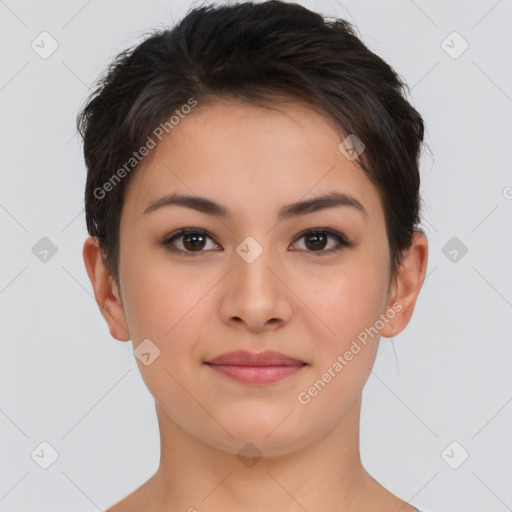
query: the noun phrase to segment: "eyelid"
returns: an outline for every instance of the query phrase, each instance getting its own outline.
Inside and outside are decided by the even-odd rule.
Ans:
[[[338,243],[335,247],[326,250],[312,251],[303,250],[301,251],[314,256],[321,256],[339,252],[342,248],[351,248],[355,246],[355,243],[350,241],[344,234],[334,229],[327,227],[318,226],[318,227],[309,228],[303,231],[296,236],[293,242],[294,245],[299,240],[307,235],[312,235],[316,233],[320,233],[324,234],[328,237],[336,239]]]
[[[318,226],[316,227],[308,228],[304,230],[295,237],[294,241],[299,239],[308,234],[318,233],[324,233],[334,238],[338,238],[347,246],[354,246],[355,244],[348,239],[343,233],[331,228],[324,226]]]
[[[162,240],[161,244],[166,248],[172,252],[182,254],[188,256],[192,256],[202,254],[210,251],[185,251],[177,248],[173,246],[172,242],[176,239],[188,234],[196,234],[201,235],[214,241],[215,245],[220,245],[213,236],[209,234],[206,230],[199,228],[194,228],[189,227],[185,228],[181,228],[167,236]]]

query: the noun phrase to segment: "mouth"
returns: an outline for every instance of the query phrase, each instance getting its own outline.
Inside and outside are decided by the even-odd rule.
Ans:
[[[259,353],[254,353],[246,351],[236,351],[223,354],[211,360],[203,363],[220,374],[240,382],[255,384],[268,384],[273,383],[297,373],[310,364],[299,359],[274,351],[267,351]]]

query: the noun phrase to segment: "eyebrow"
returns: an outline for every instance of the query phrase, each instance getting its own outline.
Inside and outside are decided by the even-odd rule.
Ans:
[[[277,215],[279,221],[303,215],[330,208],[342,206],[350,207],[358,210],[366,217],[368,217],[368,213],[360,202],[355,198],[343,192],[330,192],[314,198],[289,204],[280,208]],[[181,206],[193,209],[206,214],[228,219],[232,219],[233,215],[226,207],[208,198],[197,196],[192,196],[175,193],[174,194],[166,195],[149,203],[143,213],[145,215],[164,207],[175,205]]]

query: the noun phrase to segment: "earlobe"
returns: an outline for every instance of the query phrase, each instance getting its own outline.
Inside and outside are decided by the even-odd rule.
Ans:
[[[399,269],[398,274],[395,279],[387,306],[387,312],[391,309],[395,311],[394,315],[381,331],[381,336],[389,338],[395,336],[405,329],[411,319],[417,299],[425,278],[426,271],[428,260],[428,241],[423,232],[415,231],[413,235],[413,241]]]
[[[127,326],[124,310],[114,278],[107,270],[104,262],[100,244],[97,237],[89,237],[84,241],[83,253],[83,257],[87,272],[93,288],[95,299],[103,316],[107,323],[111,334],[114,338],[120,341],[126,341],[130,340],[130,336]]]

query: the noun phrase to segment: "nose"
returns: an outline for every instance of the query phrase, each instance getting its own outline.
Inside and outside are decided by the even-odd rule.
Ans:
[[[233,255],[233,267],[225,279],[220,310],[221,317],[226,322],[254,332],[277,329],[289,322],[293,311],[291,301],[292,293],[286,284],[286,278],[282,269],[270,250],[264,249],[255,259],[246,256],[243,249]]]

